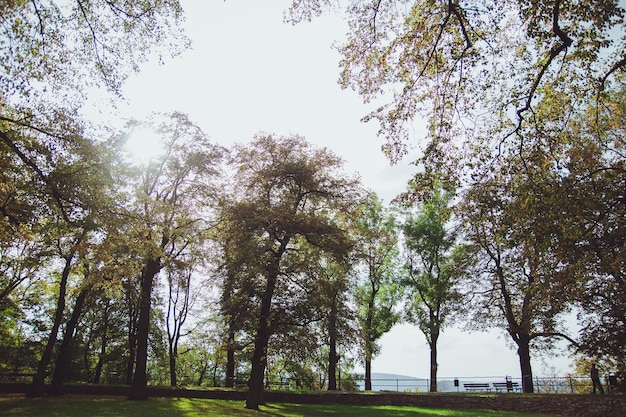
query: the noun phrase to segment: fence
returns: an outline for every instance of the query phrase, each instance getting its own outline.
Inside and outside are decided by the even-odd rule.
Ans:
[[[485,377],[474,376],[470,377],[442,377],[437,379],[437,392],[466,392],[465,384],[474,384],[474,388],[479,385],[478,390],[483,387],[484,391],[495,392],[522,392],[522,378],[513,378],[506,376],[489,376]],[[541,394],[584,394],[592,392],[592,383],[589,377],[568,375],[570,376],[533,377],[534,392]],[[372,378],[372,391],[419,392],[428,392],[430,388],[430,380],[414,378]],[[608,374],[603,381],[604,391],[611,392],[615,387],[615,383],[610,383]],[[357,378],[359,390],[364,390],[363,378]],[[507,379],[510,383],[508,390],[506,385]]]
[[[522,392],[522,379],[505,376],[472,376],[470,377],[442,377],[437,379],[437,392],[465,392],[472,387],[476,391],[499,392]],[[570,376],[538,377],[533,377],[534,392],[540,394],[587,394],[592,392],[592,383],[589,377],[568,375]],[[372,391],[385,392],[428,392],[430,388],[430,379],[397,377],[399,378],[371,378]],[[288,378],[266,381],[266,388],[271,389],[291,390],[306,389],[325,389],[325,381],[319,381],[310,387],[303,386],[299,380]],[[365,386],[364,377],[352,377],[348,382],[339,380],[337,385],[343,390],[350,390],[363,391]],[[603,381],[604,391],[611,392],[612,388],[607,375]],[[507,390],[507,380],[510,384]],[[465,384],[471,386],[466,389]]]
[[[473,385],[477,390],[492,392],[521,392],[522,383],[521,378],[514,378],[506,376],[473,376],[469,377],[439,377],[437,383],[437,392],[467,392],[466,385]],[[534,392],[540,394],[587,394],[592,392],[592,383],[590,377],[567,375],[569,376],[533,377]],[[391,377],[381,378],[375,377],[371,379],[372,385],[372,391],[385,392],[428,392],[430,388],[430,379],[399,377],[395,378]],[[326,380],[322,380],[305,383],[301,380],[293,378],[282,378],[280,379],[266,380],[266,388],[270,389],[291,391],[308,390],[327,390]],[[626,393],[626,383],[622,374],[619,374],[619,380],[615,380],[615,374],[607,375],[602,380],[605,392]],[[352,376],[351,378],[337,381],[337,385],[341,391],[363,391],[365,386],[363,376]],[[24,374],[9,373],[0,375],[0,380],[15,382],[31,382],[33,374]],[[247,384],[245,378],[238,378],[234,385],[239,388],[244,388]],[[507,381],[511,383],[508,390],[506,386]]]

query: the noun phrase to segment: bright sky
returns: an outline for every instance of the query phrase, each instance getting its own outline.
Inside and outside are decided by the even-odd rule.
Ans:
[[[327,147],[345,159],[347,172],[358,172],[367,188],[374,190],[387,202],[405,189],[405,184],[415,170],[408,159],[392,167],[380,149],[383,140],[376,137],[377,125],[363,123],[359,121],[370,110],[353,91],[341,89],[338,84],[340,55],[330,47],[334,42],[342,40],[347,30],[345,24],[339,17],[330,15],[295,26],[283,23],[283,12],[290,5],[290,0],[203,0],[181,0],[187,17],[187,33],[193,42],[192,50],[175,59],[166,60],[165,65],[147,64],[139,75],[131,78],[126,84],[125,93],[128,103],[119,107],[123,113],[139,119],[151,112],[181,111],[185,113],[215,141],[226,146],[250,141],[255,133],[266,132],[282,135],[299,134],[318,145]],[[439,345],[439,378],[471,376],[520,376],[517,355],[501,331],[469,333],[451,327],[442,334]],[[373,362],[373,372],[389,373],[426,378],[429,373],[429,351],[424,337],[415,326],[401,324],[382,338],[382,352]],[[569,371],[567,358],[553,357],[545,364],[535,359],[532,369],[536,375],[563,375]]]

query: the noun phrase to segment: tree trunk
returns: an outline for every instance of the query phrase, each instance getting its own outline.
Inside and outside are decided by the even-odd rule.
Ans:
[[[437,370],[438,366],[437,361],[437,347],[436,340],[435,338],[432,344],[431,342],[430,349],[430,387],[429,392],[437,392]]]
[[[278,273],[269,274],[268,280],[261,302],[261,307],[252,361],[252,366],[246,403],[246,408],[251,409],[258,410],[259,405],[264,404],[264,376],[268,341],[271,333],[269,324],[272,299],[277,279]]]
[[[104,310],[104,316],[103,318],[104,322],[101,330],[100,341],[101,342],[99,355],[98,357],[98,361],[95,368],[94,375],[94,384],[100,384],[102,371],[105,360],[108,343],[109,316],[110,301],[108,298]],[[118,383],[117,381],[114,383]]]
[[[264,325],[260,323],[255,340],[255,346],[252,361],[252,366],[249,384],[249,388],[246,403],[246,408],[256,410],[258,410],[259,405],[264,404],[264,383],[265,359],[267,348],[267,343],[269,339],[269,333],[267,323]]]
[[[329,345],[328,368],[328,391],[337,391],[337,365],[339,358],[337,354],[336,345],[337,342],[336,319],[337,314],[336,301],[333,299],[329,316]]]
[[[364,386],[365,391],[371,391],[372,389],[371,372],[371,365],[372,355],[370,350],[369,347],[366,351],[365,360],[365,388]]]
[[[59,396],[63,394],[63,384],[66,380],[70,359],[70,351],[71,345],[76,328],[81,315],[84,304],[89,291],[86,289],[82,289],[76,299],[74,309],[70,319],[66,325],[64,336],[56,360],[54,372],[50,387],[48,391],[49,394]]]
[[[128,311],[128,354],[126,370],[125,385],[132,385],[134,370],[137,346],[137,315],[138,307],[135,302],[133,295],[133,287],[130,280],[126,284]]]
[[[177,352],[177,348],[173,347],[170,346],[169,353],[169,360],[170,382],[170,386],[174,387],[177,386],[176,364]]]
[[[371,364],[375,341],[373,335],[374,309],[376,296],[379,290],[375,282],[372,278],[374,275],[370,267],[370,278],[371,290],[369,295],[367,312],[366,313],[366,318],[364,328],[365,338],[365,391],[372,391],[371,370]]]
[[[136,329],[129,329],[128,348],[128,357],[126,369],[126,376],[125,380],[126,385],[131,385],[133,378],[136,354],[137,341],[136,334]]]
[[[132,383],[134,371],[136,354],[137,348],[137,329],[136,323],[129,322],[128,337],[128,357],[126,369],[126,385],[131,385]]]
[[[226,377],[225,383],[225,387],[232,388],[235,386],[235,370],[236,366],[235,361],[235,333],[231,323],[231,327],[229,330],[227,352]]]
[[[217,380],[218,376],[217,373],[218,369],[218,365],[219,363],[217,359],[214,362],[212,373],[212,379],[213,387],[217,387],[218,386],[218,382]],[[208,362],[206,365],[207,369],[208,367]]]
[[[199,387],[201,387],[204,381],[205,376],[208,369],[208,365],[207,361],[203,361],[199,376],[197,381],[196,384]]]
[[[520,367],[522,379],[522,388],[524,393],[533,393],[534,391],[530,358],[530,339],[529,335],[519,335],[517,342],[518,346],[518,354],[520,363]]]
[[[335,391],[338,389],[337,384],[337,364],[339,360],[336,349],[336,340],[333,338],[331,338],[330,343],[329,359],[328,378],[328,391]]]
[[[147,384],[147,370],[148,342],[150,327],[151,299],[151,295],[154,279],[160,270],[161,266],[160,258],[148,260],[142,272],[140,291],[139,312],[137,323],[137,344],[135,364],[135,370],[130,391],[129,399],[142,401],[148,399]]]
[[[61,277],[59,285],[59,290],[56,309],[52,328],[50,333],[43,353],[38,365],[37,373],[33,378],[33,382],[27,395],[31,397],[40,397],[45,395],[45,382],[48,366],[52,358],[53,350],[57,340],[58,331],[62,322],[66,299],[66,291],[68,278],[71,270],[71,263],[75,253],[76,249],[74,248],[71,254],[65,258],[65,265]]]

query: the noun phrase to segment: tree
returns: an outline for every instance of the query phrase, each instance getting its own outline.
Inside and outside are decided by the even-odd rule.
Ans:
[[[568,269],[557,255],[558,247],[555,242],[559,225],[557,215],[549,212],[554,195],[554,188],[558,176],[549,163],[540,163],[550,156],[540,152],[528,152],[527,159],[535,163],[524,165],[517,153],[501,159],[501,169],[493,169],[471,188],[467,190],[459,207],[466,229],[466,238],[475,248],[475,269],[467,274],[467,281],[473,313],[471,317],[471,328],[498,326],[505,329],[517,347],[524,392],[533,392],[532,372],[530,359],[532,347],[544,350],[552,348],[552,343],[557,337],[572,340],[565,332],[561,322],[564,314],[570,311],[575,287],[568,282]]]
[[[358,182],[340,173],[341,160],[326,149],[315,149],[299,137],[276,138],[270,135],[258,135],[249,146],[236,146],[233,164],[235,171],[234,201],[225,201],[221,213],[237,246],[231,245],[232,256],[239,257],[241,265],[246,265],[244,289],[251,303],[243,303],[246,308],[252,308],[254,320],[254,347],[246,408],[255,409],[263,403],[264,375],[267,363],[268,347],[271,336],[283,324],[307,322],[306,288],[310,286],[304,273],[309,269],[309,263],[300,248],[317,247],[333,256],[343,257],[350,249],[350,239],[333,218],[333,213],[349,211],[358,197]]]
[[[437,344],[441,331],[451,318],[460,299],[455,280],[455,251],[462,250],[460,246],[455,247],[455,232],[449,229],[449,223],[452,211],[448,206],[453,195],[438,189],[433,192],[431,199],[423,203],[417,216],[410,215],[402,226],[405,241],[408,276],[402,281],[407,301],[405,307],[407,320],[417,325],[426,338],[430,349],[430,392],[437,392]]]
[[[87,251],[87,243],[98,227],[97,213],[106,207],[106,193],[110,184],[110,176],[108,170],[112,149],[106,145],[96,143],[83,136],[82,126],[58,114],[57,122],[65,124],[66,131],[51,138],[36,128],[24,127],[21,134],[8,134],[0,132],[3,145],[13,153],[12,163],[25,169],[33,180],[28,193],[18,194],[20,198],[12,198],[12,205],[20,206],[20,200],[29,201],[33,208],[32,218],[21,226],[41,231],[42,235],[37,235],[64,266],[59,274],[57,304],[52,327],[29,394],[38,396],[43,394],[43,385],[48,366],[51,361],[58,331],[63,321],[67,290],[73,270]],[[45,227],[36,227],[36,222]]]
[[[324,352],[327,359],[326,364],[328,379],[328,391],[339,390],[338,377],[340,359],[349,353],[351,345],[358,341],[354,309],[350,302],[353,294],[350,290],[355,282],[350,273],[354,263],[354,258],[350,258],[345,261],[340,262],[317,251],[313,251],[308,257],[315,260],[309,273],[312,281],[316,282],[317,286],[313,290],[310,298],[317,301],[316,309],[319,315],[319,321],[313,326],[318,331],[310,330],[310,333],[320,333],[320,342],[316,350]]]
[[[343,56],[340,84],[358,91],[367,103],[393,90],[392,99],[377,108],[363,119],[379,121],[381,135],[386,137],[385,151],[393,161],[405,154],[413,121],[420,115],[427,118],[429,140],[418,162],[423,168],[414,181],[425,180],[421,173],[444,172],[461,189],[468,187],[478,194],[480,176],[493,169],[508,170],[502,162],[516,153],[519,158],[514,164],[518,178],[524,177],[520,168],[539,172],[545,167],[533,165],[539,161],[556,165],[558,173],[550,184],[560,191],[528,190],[530,196],[545,198],[544,205],[533,214],[548,227],[553,238],[541,237],[544,253],[561,259],[556,275],[565,276],[565,268],[577,279],[561,280],[569,298],[573,286],[582,285],[600,289],[578,298],[586,310],[583,335],[597,355],[610,340],[624,340],[623,329],[622,275],[614,254],[623,255],[619,247],[621,228],[610,219],[621,218],[615,192],[621,188],[623,152],[618,128],[607,131],[609,124],[602,115],[606,109],[616,110],[614,98],[623,88],[623,72],[626,67],[623,3],[608,0],[592,3],[533,0],[525,1],[485,2],[415,1],[407,3],[374,0],[350,5],[346,10],[350,29],[347,40],[338,48]],[[329,0],[300,0],[292,3],[290,17],[294,21],[312,18],[331,5]],[[592,310],[613,317],[606,329]],[[596,205],[596,200],[584,196],[606,193],[607,199]],[[619,343],[611,343],[611,352],[623,351]],[[557,214],[561,217],[561,225],[548,224]],[[574,139],[575,130],[591,142]],[[580,113],[594,114],[581,124]],[[529,154],[549,156],[538,161]],[[548,185],[537,180],[531,184]],[[526,227],[520,223],[512,223],[516,227]],[[586,260],[590,268],[581,267]],[[475,159],[477,148],[481,156]]]
[[[365,390],[371,390],[371,360],[377,354],[379,349],[377,342],[398,321],[400,316],[394,309],[400,295],[397,284],[399,274],[397,262],[399,254],[397,224],[394,216],[383,208],[381,199],[373,192],[360,208],[359,215],[355,229],[357,243],[356,255],[364,269],[363,274],[365,278],[359,283],[356,291],[357,319],[359,324],[361,341],[364,353],[365,377]]]
[[[57,302],[52,327],[46,344],[38,365],[37,372],[33,378],[33,382],[28,394],[30,396],[44,396],[44,385],[47,369],[52,359],[53,352],[57,339],[58,332],[63,320],[66,301],[66,294],[69,280],[78,255],[79,247],[85,243],[89,233],[89,229],[78,229],[77,235],[59,236],[57,246],[58,246],[59,256],[63,263],[63,267],[59,277]]]
[[[201,130],[180,113],[174,113],[157,125],[166,143],[164,154],[146,166],[137,189],[137,198],[129,209],[135,227],[130,239],[135,239],[143,262],[140,278],[139,309],[137,320],[137,347],[133,380],[129,397],[134,400],[145,400],[147,396],[147,376],[148,340],[150,326],[152,290],[156,276],[163,268],[180,261],[208,238],[208,231],[213,225],[211,206],[215,199],[221,159],[224,153],[223,149],[211,143]]]
[[[565,93],[571,102],[592,102],[602,106],[601,92],[611,88],[612,78],[626,67],[623,5],[612,0],[589,3],[538,0],[516,1],[484,1],[479,4],[469,1],[413,1],[371,0],[347,5],[345,12],[349,27],[347,38],[338,48],[342,55],[340,85],[356,90],[367,103],[385,97],[392,97],[367,115],[363,120],[376,120],[381,126],[380,132],[387,140],[385,150],[392,160],[405,154],[412,122],[422,114],[430,124],[430,143],[425,147],[428,163],[437,164],[441,156],[456,148],[453,139],[471,142],[480,137],[490,137],[497,143],[510,138],[512,133],[536,122],[533,111],[546,97],[545,93],[552,89]],[[292,3],[287,19],[294,22],[310,19],[335,3],[327,0],[299,0]]]
[[[70,362],[71,346],[74,339],[74,334],[77,328],[87,298],[90,293],[90,284],[83,284],[83,288],[80,288],[76,297],[70,318],[66,323],[62,340],[59,346],[52,379],[48,393],[52,395],[62,395],[62,386],[66,379]],[[87,268],[83,273],[85,282],[88,278],[89,273]]]
[[[139,66],[151,53],[168,54],[174,55],[187,45],[188,41],[180,32],[180,24],[183,18],[179,2],[175,0],[128,1],[122,4],[103,0],[88,1],[74,0],[67,2],[34,0],[3,2],[0,6],[0,24],[6,29],[3,33],[4,42],[0,42],[0,60],[4,63],[0,71],[0,102],[26,99],[32,105],[33,96],[40,95],[48,90],[57,96],[55,100],[68,95],[73,97],[74,101],[90,86],[103,86],[119,94],[122,82],[130,71],[137,71]]]
[[[185,269],[179,270],[169,270],[167,275],[168,285],[168,294],[166,318],[166,323],[168,342],[168,348],[170,379],[170,386],[177,386],[177,370],[176,366],[179,353],[179,348],[180,338],[187,334],[183,330],[183,326],[187,320],[195,298],[192,294],[192,287],[193,265],[189,265]]]
[[[578,352],[598,362],[612,362],[617,369],[621,369],[625,361],[626,328],[625,315],[626,295],[624,253],[626,234],[625,224],[626,208],[624,197],[626,180],[625,152],[626,146],[624,131],[626,112],[624,104],[624,85],[617,92],[605,92],[604,105],[600,110],[591,104],[574,113],[562,110],[566,107],[556,97],[553,106],[544,110],[554,115],[562,114],[559,129],[543,130],[552,133],[552,143],[559,143],[561,147],[552,146],[553,157],[561,168],[557,191],[552,198],[553,207],[544,217],[556,212],[558,216],[558,256],[562,263],[568,267],[568,281],[578,289],[574,300],[579,308],[580,333],[574,346]]]
[[[0,227],[0,238],[5,249],[7,230],[19,230],[20,234],[60,242],[58,246],[66,265],[61,273],[55,318],[33,387],[33,392],[41,392],[46,367],[52,356],[52,349],[62,319],[66,286],[77,254],[64,242],[93,231],[94,214],[101,208],[98,201],[104,194],[99,193],[98,180],[107,180],[106,165],[97,157],[102,147],[79,121],[76,110],[81,104],[89,87],[104,87],[119,95],[122,81],[131,70],[136,71],[140,63],[170,34],[176,31],[181,18],[180,7],[176,1],[127,2],[123,5],[103,0],[86,2],[79,0],[68,2],[17,0],[0,4],[0,22],[5,29],[0,40],[0,55],[3,65],[0,71],[0,158],[3,188],[0,192],[2,221]],[[3,297],[30,276],[26,262],[11,262],[11,272]],[[54,230],[65,231],[68,236],[48,236],[49,231],[38,229],[39,224],[51,229],[50,224],[55,224]],[[170,53],[176,53],[175,44],[186,46],[186,39],[182,35],[177,42],[169,45]],[[68,330],[63,346],[69,346],[72,332]],[[15,265],[25,273],[15,275]]]

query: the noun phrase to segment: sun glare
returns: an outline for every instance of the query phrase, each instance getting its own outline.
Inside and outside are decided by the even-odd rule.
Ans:
[[[132,161],[138,164],[146,164],[162,155],[163,151],[163,142],[161,137],[153,130],[143,127],[138,127],[131,131],[125,144],[125,147]]]

